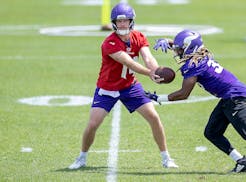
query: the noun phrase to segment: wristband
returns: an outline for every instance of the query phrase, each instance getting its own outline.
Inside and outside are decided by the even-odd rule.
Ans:
[[[161,95],[163,96],[159,96],[157,99],[157,102],[165,102],[170,101],[168,99],[168,95]]]

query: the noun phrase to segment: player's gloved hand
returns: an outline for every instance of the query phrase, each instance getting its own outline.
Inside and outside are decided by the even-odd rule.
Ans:
[[[157,102],[161,105],[161,102],[158,102],[158,95],[157,95],[155,90],[154,93],[152,93],[148,91],[149,92],[145,91],[144,92],[145,96],[151,99],[152,100],[156,101]]]
[[[163,52],[167,53],[167,50],[172,48],[169,42],[169,40],[164,38],[161,38],[157,40],[156,39],[156,43],[153,48],[154,50],[158,50],[160,47],[162,51]]]

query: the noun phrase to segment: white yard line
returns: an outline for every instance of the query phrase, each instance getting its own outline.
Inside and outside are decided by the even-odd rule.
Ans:
[[[100,58],[100,56],[98,55],[94,55],[90,54],[88,55],[81,55],[73,56],[65,55],[67,56],[59,55],[35,55],[9,55],[3,56],[5,55],[0,55],[0,60],[78,60],[87,58],[88,60],[88,57],[93,58]]]
[[[118,153],[139,153],[143,151],[137,149],[135,150],[118,150]],[[110,151],[108,150],[90,150],[90,153],[107,153]]]
[[[0,60],[17,60],[15,61],[22,60],[30,60],[34,61],[50,60],[78,60],[91,58],[96,58],[100,59],[100,56],[98,55],[86,54],[88,55],[79,55],[75,56],[65,55],[0,55]],[[223,55],[218,55],[215,57],[219,60],[220,59],[242,59],[246,58],[246,56],[244,53],[238,54],[228,54],[230,53]],[[161,56],[157,55],[156,58],[161,58]]]
[[[54,107],[71,106],[79,106],[91,104],[92,100],[92,98],[88,96],[67,95],[66,95],[47,95],[43,96],[37,96],[26,98],[21,98],[16,101],[23,104],[25,104],[37,106],[50,106]],[[162,103],[163,105],[168,104],[192,103],[197,102],[203,102],[215,99],[217,99],[216,97],[212,96],[191,96],[186,100],[168,102],[164,102]],[[116,109],[114,109],[114,117],[116,121],[112,121],[112,126],[113,127],[120,127],[113,123],[118,121],[116,119],[120,113],[121,112]],[[137,150],[120,150],[117,152],[135,152],[139,150]],[[97,151],[94,151],[99,153],[106,152],[111,152],[108,150],[101,150]],[[53,102],[54,100],[59,101],[60,98],[61,99],[61,101],[65,99],[67,101],[65,102]],[[158,103],[153,101],[155,105],[159,105]],[[159,95],[163,96],[166,94],[161,94]],[[114,132],[113,128],[112,128],[112,132]],[[112,137],[117,134],[112,135]]]
[[[190,3],[190,0],[135,0],[135,3],[142,5],[149,5],[166,4],[186,4]],[[90,6],[100,6],[104,3],[103,2],[102,0],[63,0],[62,3],[64,5],[73,5]],[[120,2],[128,3],[128,0],[120,0]]]
[[[118,150],[119,145],[120,135],[120,123],[121,111],[121,107],[120,102],[117,102],[115,105],[113,110],[111,136],[109,144],[108,159],[108,170],[106,180],[107,178],[107,182],[116,182],[117,180],[117,170],[118,154],[119,148]]]
[[[97,25],[63,26],[51,26],[27,25],[0,25],[0,36],[5,35],[16,35],[20,36],[25,35],[38,35],[40,34],[50,36],[103,36],[107,36],[112,32],[106,32],[101,31],[101,26]],[[223,29],[221,29],[211,25],[198,25],[186,24],[182,25],[170,24],[147,24],[141,25],[139,24],[135,26],[135,29],[140,31],[148,36],[175,36],[179,32],[184,29],[191,29],[198,32],[203,35],[208,34],[223,33]]]

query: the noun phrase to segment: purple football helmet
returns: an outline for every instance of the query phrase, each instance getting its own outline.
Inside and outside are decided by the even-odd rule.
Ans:
[[[184,30],[180,32],[175,36],[173,44],[173,49],[176,54],[175,56],[178,56],[181,60],[185,55],[189,55],[198,51],[203,47],[203,42],[200,34],[196,32],[189,30]]]
[[[134,9],[129,5],[126,3],[118,3],[118,4],[114,6],[111,12],[111,20],[113,29],[115,30],[117,34],[121,35],[125,35],[129,33],[133,28],[134,24],[134,20],[136,16],[135,13]],[[120,20],[118,19],[129,19],[130,21],[129,29],[127,30],[120,30],[118,29],[116,24],[116,20]]]

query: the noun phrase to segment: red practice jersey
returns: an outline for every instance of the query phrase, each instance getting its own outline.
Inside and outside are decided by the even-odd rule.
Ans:
[[[115,32],[110,35],[106,38],[102,44],[101,48],[102,56],[102,63],[100,71],[98,80],[97,81],[97,87],[102,88],[106,90],[116,91],[124,89],[129,87],[136,79],[133,71],[128,69],[126,66],[116,61],[109,56],[109,54],[111,54],[115,53],[119,51],[124,51],[133,58],[133,60],[137,61],[139,57],[139,52],[141,48],[145,46],[149,46],[149,44],[145,36],[140,32],[134,30],[130,32],[130,44],[127,45],[126,43],[119,38]]]

